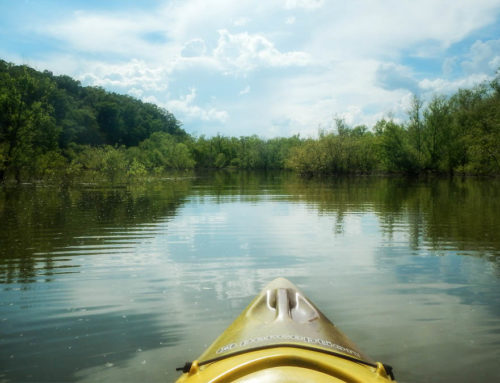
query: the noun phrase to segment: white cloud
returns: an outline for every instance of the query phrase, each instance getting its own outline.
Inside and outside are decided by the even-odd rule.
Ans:
[[[245,33],[232,34],[228,31],[224,29],[219,31],[219,38],[217,46],[213,53],[215,58],[223,64],[227,73],[242,73],[251,71],[261,66],[266,67],[275,67],[304,66],[310,63],[310,58],[308,54],[304,52],[294,51],[283,53],[276,49],[273,43],[262,35]]]
[[[157,12],[165,23],[170,38],[174,41],[184,41],[188,39],[211,34],[220,29],[229,29],[236,27],[239,29],[253,25],[255,20],[259,22],[273,14],[277,8],[280,8],[275,0],[270,0],[256,4],[254,0],[213,0],[209,1],[203,0],[188,0],[184,1],[171,1],[165,2],[165,6]]]
[[[490,40],[485,42],[481,41],[477,41],[472,45],[469,53],[466,59],[462,64],[464,71],[469,74],[474,73],[481,73],[490,74],[495,72],[500,66],[500,39],[498,40]]]
[[[228,111],[218,110],[216,108],[212,107],[203,108],[194,104],[196,96],[196,89],[192,88],[188,94],[177,99],[170,100],[165,103],[166,108],[174,113],[179,113],[189,119],[198,119],[204,121],[212,121],[225,122],[229,117]]]
[[[247,17],[239,17],[233,21],[233,25],[239,27],[246,26],[250,21],[251,20]]]
[[[182,57],[193,57],[204,56],[206,53],[206,46],[204,40],[199,38],[194,39],[190,40],[183,46],[181,53]]]
[[[429,96],[436,93],[450,94],[456,91],[460,88],[470,88],[491,79],[495,72],[500,66],[500,40],[478,41],[471,45],[467,53],[461,57],[457,56],[447,57],[443,62],[442,68],[444,77],[426,78],[419,81],[418,87]],[[463,69],[461,73],[459,69]]]
[[[430,79],[425,79],[419,82],[419,86],[422,90],[426,92],[427,96],[434,94],[448,94],[452,93],[456,91],[460,88],[470,88],[483,82],[488,80],[491,76],[481,73],[477,73],[465,77],[452,80],[447,80],[442,78]]]
[[[287,23],[285,24],[291,25],[295,23],[296,19],[294,16],[290,16],[292,17],[288,17],[285,22]]]
[[[379,119],[390,113],[400,114],[404,112],[398,102],[409,92],[405,90],[396,90],[388,91],[377,86],[374,80],[380,63],[376,61],[347,61],[332,64],[327,70],[304,73],[290,77],[276,78],[270,79],[266,87],[274,91],[264,94],[258,93],[259,99],[257,105],[250,104],[245,100],[246,105],[250,111],[258,109],[258,121],[271,121],[274,130],[265,132],[265,136],[286,135],[299,133],[304,136],[316,136],[319,128],[329,128],[335,116],[344,117],[348,123],[353,125],[364,124],[371,126]],[[256,126],[254,112],[248,112],[249,126]]]
[[[251,88],[250,87],[248,84],[246,87],[239,92],[239,95],[244,95],[250,93]]]
[[[149,33],[164,31],[160,20],[151,15],[145,14],[116,14],[94,13],[76,11],[73,16],[63,21],[38,28],[37,32],[51,36],[68,44],[71,48],[80,52],[100,52],[108,54],[112,53],[128,55],[132,52],[143,54],[152,52],[157,44],[149,42],[145,37]]]
[[[361,59],[367,57],[385,59],[399,59],[403,53],[421,56],[432,56],[441,52],[452,44],[461,40],[471,32],[494,22],[498,14],[498,1],[488,0],[466,0],[459,2],[452,0],[444,0],[437,2],[433,0],[410,1],[406,0],[388,0],[383,2],[375,1],[359,1],[337,2],[328,7],[326,5],[315,17],[315,23],[308,32],[311,36],[311,44],[315,58],[322,57],[341,60],[347,56]]]
[[[286,3],[285,8],[288,9],[304,8],[305,9],[315,9],[319,8],[323,6],[325,2],[324,0],[287,0]]]
[[[143,96],[144,92],[142,89],[134,88],[132,88],[128,90],[128,94],[133,97],[139,98],[139,99]]]
[[[138,93],[139,89],[142,91],[166,91],[168,84],[168,77],[169,69],[156,65],[152,66],[147,64],[142,60],[132,59],[131,61],[118,64],[110,64],[95,62],[87,62],[86,67],[84,72],[78,76],[83,82],[105,87],[135,89],[133,92]]]

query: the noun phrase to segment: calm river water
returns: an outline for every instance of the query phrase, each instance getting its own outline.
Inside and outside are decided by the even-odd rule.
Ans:
[[[178,376],[174,368],[196,358],[270,280],[281,275],[291,280],[370,357],[393,365],[399,382],[445,382],[500,381],[500,182],[496,180],[465,179],[414,181],[392,178],[349,178],[305,181],[288,174],[223,173],[125,186],[79,185],[68,188],[26,185],[0,188],[0,382],[28,381],[149,382],[174,381]]]

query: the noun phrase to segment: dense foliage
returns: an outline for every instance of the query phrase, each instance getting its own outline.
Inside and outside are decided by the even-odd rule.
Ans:
[[[63,168],[70,167],[73,172],[80,164],[84,169],[88,165],[101,169],[101,165],[109,164],[118,159],[120,151],[112,148],[136,146],[154,134],[160,132],[181,138],[186,136],[185,132],[172,114],[152,104],[144,103],[130,97],[107,92],[98,87],[82,87],[79,82],[67,76],[55,76],[50,72],[46,71],[42,73],[26,66],[17,66],[0,60],[0,179],[11,176],[19,180],[43,176],[47,173],[59,172]],[[84,161],[90,157],[95,157],[90,165]]]
[[[152,104],[142,102],[131,97],[108,92],[98,87],[84,87],[77,81],[67,76],[54,76],[50,71],[40,72],[26,66],[18,66],[0,60],[0,180],[13,179],[17,181],[52,178],[68,180],[83,176],[97,179],[138,178],[151,174],[159,175],[170,169],[213,168],[270,169],[291,169],[305,175],[326,174],[367,174],[375,172],[390,172],[410,174],[435,173],[500,174],[500,76],[488,84],[482,84],[472,89],[462,89],[450,97],[436,96],[427,103],[414,95],[408,115],[408,120],[402,123],[389,119],[379,120],[371,130],[365,126],[349,127],[339,118],[331,131],[321,131],[317,139],[305,139],[295,136],[285,138],[263,139],[256,136],[240,137],[192,137],[183,130],[180,123],[171,113]]]
[[[451,97],[435,96],[427,104],[414,95],[408,115],[408,122],[402,123],[383,119],[376,123],[372,132],[364,126],[358,126],[352,129],[346,126],[342,120],[336,120],[336,132],[322,133],[318,140],[307,140],[292,150],[288,159],[288,166],[304,174],[361,173],[371,173],[375,171],[415,174],[427,173],[500,174],[500,76],[489,84],[482,84],[472,89],[461,89]]]

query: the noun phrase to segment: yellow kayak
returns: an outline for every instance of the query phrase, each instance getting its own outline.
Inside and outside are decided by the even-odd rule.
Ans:
[[[198,382],[390,382],[394,379],[391,367],[372,360],[365,355],[316,308],[292,283],[283,278],[278,278],[268,285],[198,359],[178,369],[184,371],[177,382],[193,383]]]

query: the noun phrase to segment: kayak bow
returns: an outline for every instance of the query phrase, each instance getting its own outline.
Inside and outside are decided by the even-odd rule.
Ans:
[[[289,281],[283,278],[278,278],[267,285],[264,289],[239,316],[197,360],[178,369],[184,371],[177,383],[214,382],[389,382],[394,380],[391,367],[372,360],[365,355],[331,322]]]

